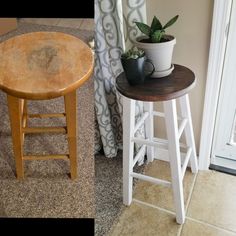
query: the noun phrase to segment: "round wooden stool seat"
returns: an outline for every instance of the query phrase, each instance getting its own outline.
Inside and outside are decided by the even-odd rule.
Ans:
[[[76,142],[77,134],[77,128],[76,105],[77,102],[76,89],[92,76],[94,62],[92,50],[81,40],[71,35],[59,32],[33,32],[13,37],[1,43],[0,44],[0,88],[7,93],[8,107],[11,126],[12,137],[16,166],[16,174],[19,179],[24,178],[24,171],[23,160],[30,160],[65,159],[70,159],[70,172],[72,180],[77,177],[77,146]],[[28,133],[43,133],[45,132],[67,134],[68,140],[68,147],[69,153],[64,154],[44,155],[24,155],[23,151],[24,135]],[[60,96],[64,96],[65,112],[61,113],[43,114],[28,114],[27,109],[27,100],[39,100],[56,98]],[[66,127],[28,127],[28,118],[47,118],[50,117],[66,117]]]
[[[66,94],[76,89],[86,81],[90,77],[93,70],[93,56],[91,51],[85,43],[79,39],[71,35],[59,32],[33,32],[31,33],[24,34],[8,39],[0,44],[0,88],[8,94],[16,97],[28,99],[48,99],[58,97]]]
[[[143,84],[132,86],[130,86],[126,78],[124,73],[121,73],[118,77],[116,81],[116,87],[119,92],[125,96],[136,100],[147,101],[164,101],[177,98],[189,92],[195,85],[195,76],[193,72],[188,68],[181,65],[176,65],[175,63],[175,67],[173,71],[170,75],[163,78],[150,78],[146,80]]]

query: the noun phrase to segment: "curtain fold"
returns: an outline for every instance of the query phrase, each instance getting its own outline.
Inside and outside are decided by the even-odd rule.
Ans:
[[[138,30],[135,26],[134,21],[141,21],[146,22],[146,9],[145,0],[95,0],[95,22],[96,26],[95,31],[95,61],[94,78],[95,100],[95,125],[96,129],[95,134],[95,153],[102,149],[106,157],[116,157],[118,149],[122,149],[122,96],[116,91],[115,84],[116,77],[123,71],[120,59],[121,53],[132,46],[135,38],[140,34]],[[143,113],[143,102],[136,102],[136,122]],[[144,137],[144,128],[142,126],[135,135]],[[136,144],[136,149],[140,148]]]

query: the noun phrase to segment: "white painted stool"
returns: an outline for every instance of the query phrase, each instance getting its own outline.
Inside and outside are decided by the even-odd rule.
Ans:
[[[132,201],[132,196],[133,178],[137,178],[157,184],[172,187],[176,212],[176,220],[178,224],[183,224],[185,220],[185,214],[183,190],[183,180],[188,163],[190,161],[192,173],[198,173],[198,167],[195,147],[188,93],[195,86],[195,74],[189,69],[180,65],[175,65],[175,69],[173,70],[172,74],[164,78],[159,79],[153,78],[146,80],[143,85],[130,86],[127,81],[123,72],[117,79],[116,84],[117,89],[123,96],[123,204],[130,205]],[[150,162],[154,160],[154,149],[161,146],[167,146],[169,153],[171,172],[171,182],[165,180],[159,179],[133,172],[133,168],[139,159],[146,147],[147,149],[147,160]],[[167,132],[167,140],[153,137],[153,117],[158,116],[165,117]],[[135,125],[135,100],[139,100],[144,101],[144,114]],[[145,121],[146,137],[145,139],[135,137],[135,133]],[[153,102],[163,101],[164,109],[164,113],[157,112],[153,111]],[[186,148],[186,157],[181,165],[181,159],[180,146]],[[134,158],[134,143],[142,144],[142,146]],[[177,117],[176,104],[176,100],[180,101],[181,117]],[[186,141],[186,145],[180,144],[179,140],[183,131],[185,132]],[[182,121],[178,127],[178,120]]]

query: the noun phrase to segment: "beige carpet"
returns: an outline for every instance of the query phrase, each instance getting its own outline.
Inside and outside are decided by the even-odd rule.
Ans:
[[[94,106],[93,92],[94,90],[92,78],[77,90],[78,104],[78,154],[78,179],[74,181],[70,180],[68,175],[69,171],[69,162],[61,160],[39,161],[25,161],[25,180],[20,181],[15,178],[15,166],[12,148],[11,134],[10,130],[8,112],[5,93],[0,91],[0,217],[55,217],[94,218],[95,214],[94,189]],[[25,153],[39,154],[56,153],[62,153],[67,151],[67,140],[65,135],[47,134],[41,135],[27,135],[25,142]],[[89,31],[81,31],[76,29],[51,26],[46,26],[23,23],[21,23],[16,31],[0,37],[0,42],[14,35],[34,31],[59,31],[71,34],[79,37],[83,40],[87,42],[93,38],[93,32]],[[33,113],[64,112],[64,103],[62,98],[46,101],[35,101],[29,102],[29,111]],[[63,119],[55,118],[50,118],[43,121],[34,118],[29,124],[40,125],[62,125],[65,123]]]

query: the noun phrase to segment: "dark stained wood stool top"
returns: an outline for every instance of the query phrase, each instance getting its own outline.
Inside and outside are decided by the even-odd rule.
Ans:
[[[0,89],[15,97],[29,99],[48,99],[62,96],[73,91],[83,84],[92,75],[94,61],[92,51],[85,42],[74,36],[59,32],[31,32],[33,33],[22,34],[11,38],[1,43],[0,44]]]
[[[132,86],[130,86],[126,78],[124,73],[122,73],[117,77],[116,82],[116,87],[119,92],[126,97],[131,98],[136,100],[147,101],[164,101],[174,99],[182,96],[188,93],[195,85],[195,75],[191,70],[184,66],[175,64],[173,72],[168,76],[161,78],[150,78],[146,80],[143,84]]]

